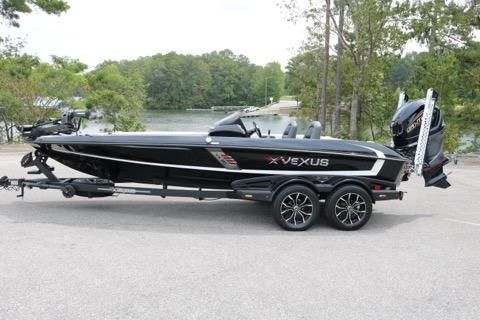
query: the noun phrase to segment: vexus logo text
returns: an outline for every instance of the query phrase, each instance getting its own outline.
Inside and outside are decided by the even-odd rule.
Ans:
[[[294,166],[299,167],[306,166],[319,167],[317,166],[326,167],[329,165],[329,159],[325,159],[308,157],[300,157],[280,156],[276,157],[272,156],[266,156],[269,165],[277,165]]]

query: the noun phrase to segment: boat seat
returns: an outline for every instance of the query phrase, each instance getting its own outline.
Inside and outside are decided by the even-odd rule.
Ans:
[[[313,121],[308,127],[304,136],[304,139],[320,139],[322,129],[321,124],[321,123],[317,121]]]
[[[287,126],[284,131],[282,135],[282,138],[296,138],[297,130],[297,125],[296,121],[291,121]]]

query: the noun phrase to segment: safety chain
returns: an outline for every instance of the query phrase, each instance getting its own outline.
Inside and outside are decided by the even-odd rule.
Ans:
[[[20,191],[21,189],[21,187],[17,185],[11,185],[10,181],[9,180],[6,176],[0,178],[0,190],[13,191]]]
[[[14,186],[10,185],[11,186],[0,186],[0,190],[1,189],[8,191],[20,191],[21,189],[22,188],[18,186]]]

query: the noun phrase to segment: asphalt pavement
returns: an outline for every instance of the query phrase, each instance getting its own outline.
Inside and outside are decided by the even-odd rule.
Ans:
[[[277,226],[270,215],[269,206],[261,203],[231,200],[205,201],[125,195],[103,199],[63,198],[59,191],[28,191],[24,199],[17,198],[14,192],[0,191],[0,319],[334,319],[480,319],[480,161],[461,160],[457,166],[449,166],[451,189],[423,188],[422,180],[416,178],[401,186],[407,193],[403,201],[389,201],[376,203],[371,221],[362,229],[353,233],[334,230],[322,220],[306,232],[286,232]],[[21,177],[27,174],[18,164],[25,147],[0,147],[0,176]],[[61,176],[79,175],[57,164],[56,173]]]

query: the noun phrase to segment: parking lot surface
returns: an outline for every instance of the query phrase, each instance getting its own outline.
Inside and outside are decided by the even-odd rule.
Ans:
[[[63,198],[59,191],[28,191],[23,200],[16,198],[16,193],[0,191],[0,319],[315,319],[480,319],[480,166],[477,161],[467,160],[449,168],[452,187],[448,189],[424,188],[421,179],[415,178],[401,186],[407,192],[404,201],[377,202],[371,221],[362,229],[353,233],[334,230],[321,220],[307,232],[285,232],[275,224],[266,204],[232,200],[205,201],[125,195],[103,199]],[[0,176],[21,177],[27,174],[19,165],[24,147],[2,147],[0,151]],[[57,164],[56,175],[67,176],[76,174]]]

